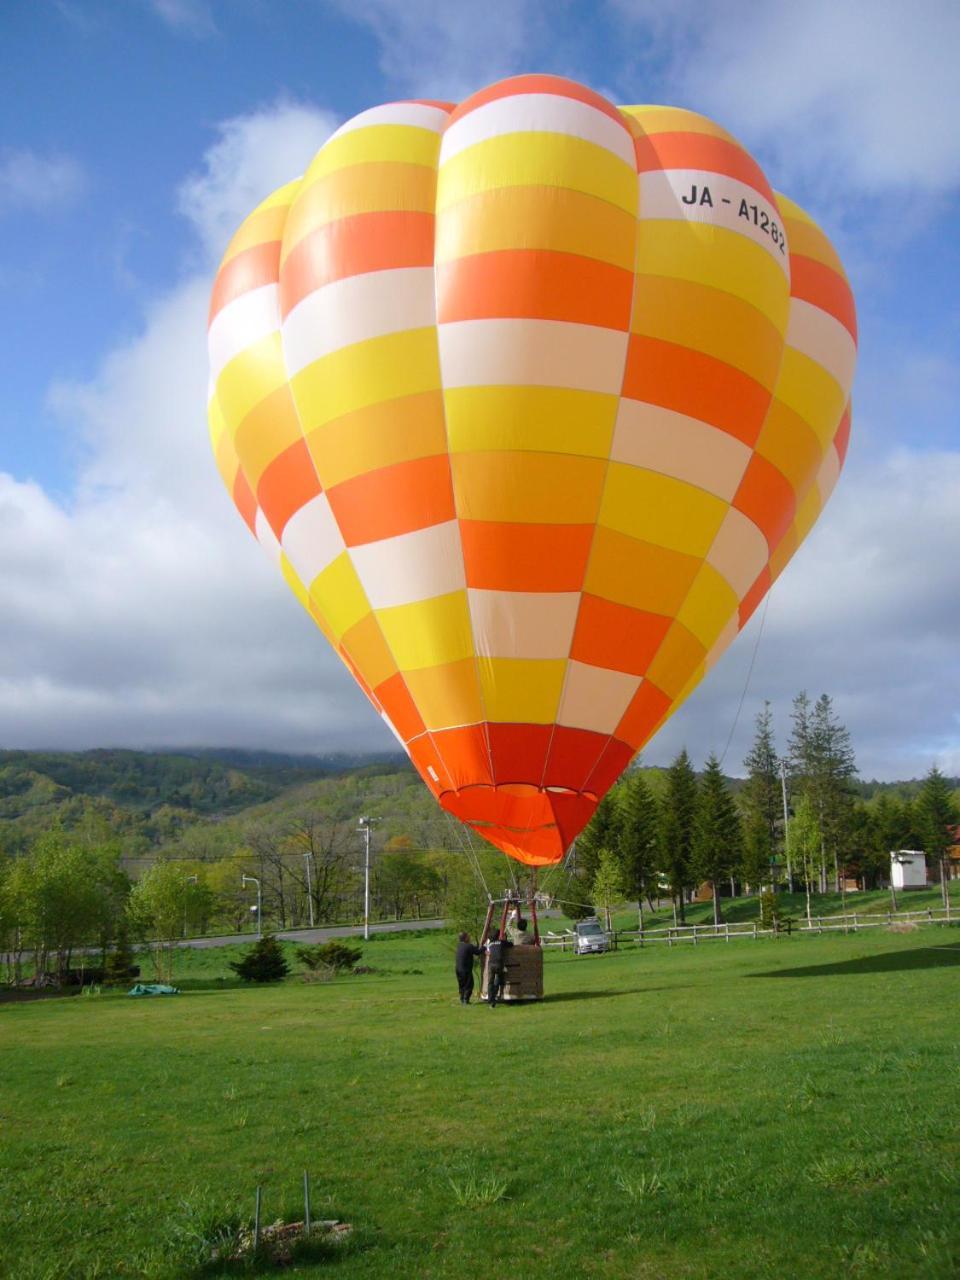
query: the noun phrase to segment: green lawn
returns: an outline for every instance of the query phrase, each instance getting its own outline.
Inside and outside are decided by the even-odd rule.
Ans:
[[[192,1233],[207,1223],[251,1215],[255,1185],[263,1183],[266,1219],[297,1210],[302,1170],[311,1170],[317,1213],[354,1223],[354,1238],[333,1261],[304,1264],[295,1274],[410,1279],[479,1275],[502,1269],[518,1279],[595,1277],[956,1277],[960,1272],[960,1023],[957,1018],[960,942],[954,929],[926,928],[902,935],[886,931],[624,951],[598,958],[546,955],[546,1001],[536,1006],[462,1009],[456,1002],[449,935],[393,936],[367,945],[363,960],[382,972],[313,985],[294,977],[280,987],[242,988],[222,980],[226,950],[182,955],[177,980],[188,989],[180,997],[137,1001],[115,994],[0,1005],[0,1274],[19,1280],[192,1276]]]

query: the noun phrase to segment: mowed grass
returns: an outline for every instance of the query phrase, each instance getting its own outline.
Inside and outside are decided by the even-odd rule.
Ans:
[[[347,1277],[458,1277],[504,1269],[518,1277],[954,1277],[960,1274],[960,942],[954,929],[933,927],[901,935],[886,932],[625,950],[602,957],[546,956],[546,999],[539,1005],[461,1008],[456,1000],[450,935],[397,936],[368,945],[363,960],[386,973],[252,989],[218,982],[227,951],[185,954],[177,980],[192,987],[179,997],[143,1001],[112,994],[0,1006],[2,1181],[0,1185],[0,1275],[25,1280],[195,1276],[196,1237],[214,1223],[252,1217],[254,1186],[263,1183],[265,1220],[298,1215],[303,1168],[312,1174],[315,1215],[346,1219],[356,1231],[337,1257],[299,1266],[295,1274]]]

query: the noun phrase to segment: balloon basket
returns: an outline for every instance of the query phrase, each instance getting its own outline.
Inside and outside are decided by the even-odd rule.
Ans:
[[[535,1001],[543,998],[543,953],[540,941],[535,899],[531,896],[524,901],[518,895],[490,902],[480,942],[482,946],[495,937],[513,939],[522,935],[516,927],[516,921],[522,917],[526,906],[530,936],[522,941],[516,941],[504,950],[504,981],[497,1000],[506,1003]],[[485,1001],[488,997],[489,953],[484,954],[479,997]]]

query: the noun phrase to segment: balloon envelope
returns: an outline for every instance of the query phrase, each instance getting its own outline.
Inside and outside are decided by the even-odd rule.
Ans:
[[[856,342],[854,303],[840,262],[824,234],[794,203],[774,193],[757,162],[712,120],[674,107],[617,107],[572,80],[527,75],[488,87],[462,103],[405,102],[376,107],[345,123],[319,151],[304,176],[276,192],[248,217],[230,244],[215,282],[210,312],[211,436],[221,474],[242,516],[402,744],[441,805],[513,856],[531,865],[557,862],[623,768],[708,671],[748,619],[818,516],[845,459]]]

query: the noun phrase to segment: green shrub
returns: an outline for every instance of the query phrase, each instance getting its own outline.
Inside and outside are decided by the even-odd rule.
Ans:
[[[353,948],[339,941],[331,941],[326,943],[298,948],[296,954],[299,960],[311,971],[326,969],[336,972],[343,970],[353,970],[361,958],[362,948]]]
[[[106,957],[104,983],[109,986],[126,986],[132,978],[140,977],[140,968],[134,963],[135,958],[130,943],[128,930],[125,923],[121,923],[113,946]]]
[[[289,975],[290,969],[280,944],[273,935],[267,934],[252,945],[240,961],[229,961],[229,967],[244,981],[264,982],[279,981]]]

